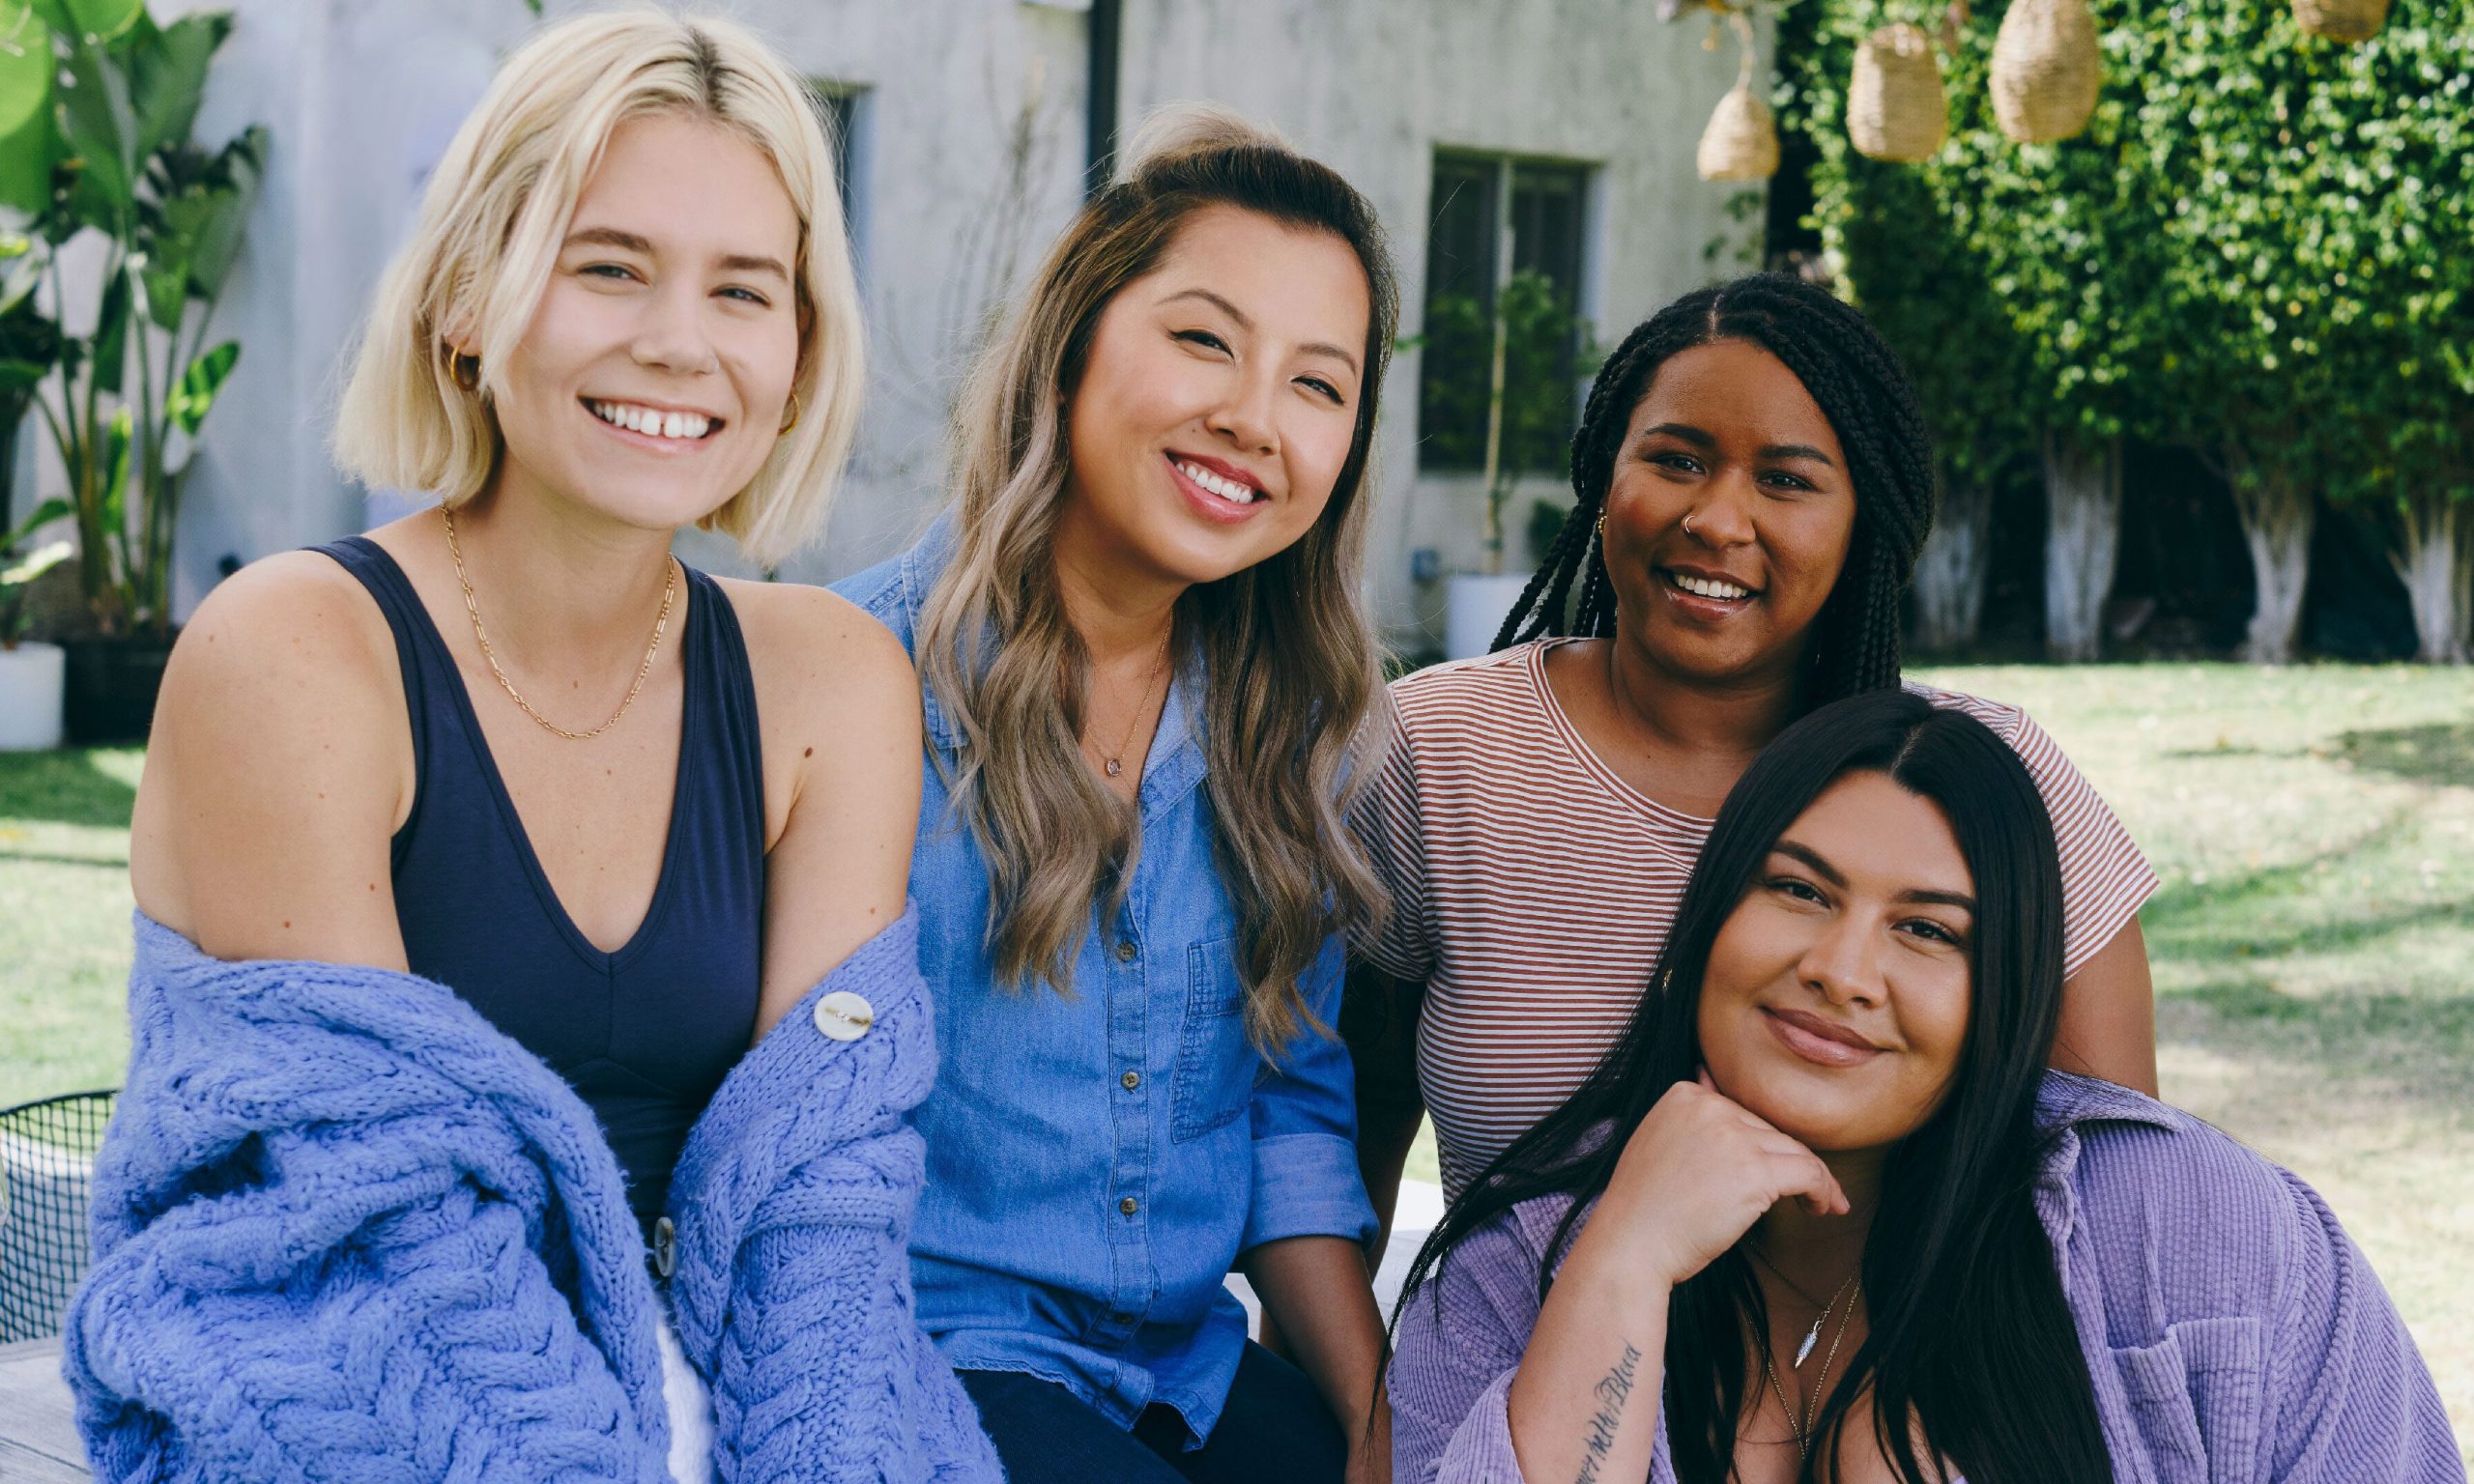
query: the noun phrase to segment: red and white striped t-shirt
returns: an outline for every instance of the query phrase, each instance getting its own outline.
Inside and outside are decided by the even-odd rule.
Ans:
[[[1436,1130],[1447,1195],[1579,1086],[1635,1010],[1712,821],[1668,809],[1635,791],[1591,751],[1549,692],[1542,662],[1548,640],[1410,674],[1393,685],[1399,730],[1363,813],[1369,850],[1394,898],[1381,936],[1353,944],[1357,955],[1391,975],[1426,984],[1418,1040],[1419,1081]],[[2065,972],[2073,972],[2114,938],[2159,884],[2150,867],[2108,807],[2045,732],[2014,706],[1911,684],[1931,701],[1973,714],[2019,753],[2042,793],[2058,842],[2065,907]]]

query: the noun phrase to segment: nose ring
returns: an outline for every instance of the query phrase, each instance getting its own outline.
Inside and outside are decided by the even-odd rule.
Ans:
[[[1691,514],[1689,513],[1682,520],[1682,528],[1686,535],[1697,537],[1697,532],[1694,531],[1691,520]]]

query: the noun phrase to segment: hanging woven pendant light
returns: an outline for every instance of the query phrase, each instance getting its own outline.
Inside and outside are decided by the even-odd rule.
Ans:
[[[2082,132],[2093,113],[2101,78],[2101,59],[2095,24],[2085,0],[2016,0],[2001,21],[1992,55],[1990,88],[1998,124],[2006,136],[2017,143],[2046,143],[2067,138]]]
[[[1737,30],[1743,51],[1737,84],[1719,100],[1698,144],[1695,162],[1700,178],[1706,181],[1765,181],[1775,174],[1780,160],[1780,145],[1770,109],[1753,91],[1754,41],[1749,22],[1740,11],[1730,11],[1727,16]]]
[[[2292,10],[2298,24],[2308,33],[2343,43],[2353,43],[2364,42],[2378,34],[2384,26],[2391,0],[2292,0]]]
[[[1947,133],[1947,112],[1942,81],[1931,41],[1919,27],[1896,23],[1877,29],[1858,46],[1848,95],[1847,127],[1854,147],[1867,157],[1902,163],[1923,163],[1938,152]]]
[[[1770,109],[1740,83],[1720,100],[1699,142],[1696,158],[1699,178],[1709,181],[1765,181],[1776,173],[1781,152]]]

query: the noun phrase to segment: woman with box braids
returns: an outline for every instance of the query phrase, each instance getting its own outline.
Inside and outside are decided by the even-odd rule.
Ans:
[[[1618,616],[1597,527],[1632,412],[1661,366],[1680,351],[1732,338],[1759,346],[1794,371],[1837,434],[1848,455],[1856,495],[1856,534],[1840,582],[1813,628],[1811,704],[1899,684],[1901,600],[1934,515],[1935,488],[1930,437],[1920,408],[1894,355],[1860,313],[1822,289],[1790,275],[1765,274],[1687,294],[1636,328],[1601,367],[1573,441],[1571,477],[1577,503],[1549,555],[1498,633],[1495,647],[1547,636],[1605,637],[1614,633]],[[1563,622],[1574,579],[1581,579],[1580,601],[1568,629]]]
[[[1392,899],[1386,921],[1360,928],[1342,1027],[1355,1054],[1362,1171],[1379,1213],[1388,1215],[1422,1114],[1433,1112],[1443,1185],[1452,1194],[1579,1084],[1618,1037],[1661,947],[1719,804],[1769,741],[1813,709],[1844,697],[1901,687],[1901,602],[1934,511],[1936,463],[1922,410],[1897,358],[1857,310],[1799,278],[1765,274],[1689,293],[1630,332],[1599,371],[1572,443],[1573,512],[1485,656],[1423,671],[1395,683],[1396,739],[1376,778],[1361,826]],[[1910,684],[1935,704],[1974,714],[2017,752],[2038,783],[2062,850],[2068,976],[2055,1064],[2153,1092],[2152,985],[2135,915],[2156,879],[2110,811],[2051,740],[2017,707]]]

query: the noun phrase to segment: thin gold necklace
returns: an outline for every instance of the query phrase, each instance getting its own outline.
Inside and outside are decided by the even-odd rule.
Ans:
[[[524,713],[546,730],[566,740],[589,741],[608,731],[627,711],[640,693],[663,641],[676,597],[676,562],[665,556],[665,585],[662,602],[644,659],[624,699],[605,722],[586,732],[564,729],[547,719],[525,699],[502,668],[487,635],[460,552],[452,510],[442,504],[441,513],[454,568],[478,645],[497,682]]]
[[[1164,641],[1160,661],[1148,680],[1140,700],[1127,730],[1114,754],[1104,757],[1104,773],[1110,779],[1118,778],[1122,772],[1122,759],[1148,710],[1153,690],[1167,671],[1169,649],[1173,641],[1173,626],[1169,638]]]
[[[1811,1427],[1827,1384],[1827,1379],[1852,1319],[1855,1306],[1851,1303],[1836,1328],[1828,1350],[1800,1413],[1790,1404],[1766,1346],[1764,1356],[1765,1373],[1792,1427],[1800,1461],[1809,1461]],[[1827,1315],[1856,1283],[1856,1277],[1852,1274],[1815,1322],[1794,1363],[1798,1367],[1809,1353]]]

